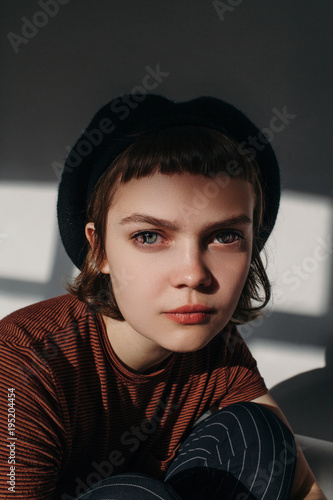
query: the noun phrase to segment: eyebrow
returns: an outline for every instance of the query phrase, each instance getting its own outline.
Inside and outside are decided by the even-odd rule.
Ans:
[[[129,216],[124,217],[120,222],[121,225],[132,223],[143,223],[151,225],[157,227],[171,230],[176,231],[180,229],[180,226],[168,220],[158,218],[148,215],[138,213],[134,213]],[[236,225],[245,224],[252,224],[252,219],[244,214],[242,214],[235,217],[232,217],[228,219],[220,220],[208,225],[206,229],[213,230],[218,228],[220,229]]]

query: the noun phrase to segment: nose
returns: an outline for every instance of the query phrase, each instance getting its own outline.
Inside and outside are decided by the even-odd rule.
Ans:
[[[194,289],[200,287],[209,287],[212,282],[212,274],[205,262],[204,257],[200,249],[181,249],[178,256],[174,256],[172,278],[172,285],[177,288],[186,287]]]

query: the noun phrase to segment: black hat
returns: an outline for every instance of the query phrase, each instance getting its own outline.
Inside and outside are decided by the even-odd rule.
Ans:
[[[188,124],[208,127],[222,132],[248,148],[255,157],[260,169],[265,207],[263,219],[262,241],[266,241],[274,226],[278,210],[280,197],[280,180],[278,164],[273,150],[268,140],[264,143],[261,136],[260,148],[255,149],[249,143],[250,139],[258,136],[260,130],[237,108],[219,99],[211,97],[200,97],[189,101],[176,103],[162,96],[150,94],[129,94],[114,99],[99,110],[67,156],[59,187],[57,211],[60,233],[66,252],[77,267],[81,267],[87,252],[87,243],[85,235],[86,211],[91,194],[99,178],[117,156],[135,140],[134,136],[139,133],[163,127]]]

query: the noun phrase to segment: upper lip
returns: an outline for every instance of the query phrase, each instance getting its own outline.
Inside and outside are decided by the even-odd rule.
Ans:
[[[193,304],[195,305],[185,305],[172,310],[166,311],[168,313],[187,313],[206,312],[212,312],[215,310],[214,309],[203,305],[197,304]]]

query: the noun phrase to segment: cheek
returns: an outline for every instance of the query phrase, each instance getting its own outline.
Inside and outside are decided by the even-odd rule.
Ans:
[[[239,296],[242,291],[248,275],[250,266],[250,257],[245,254],[241,254],[235,258],[229,259],[225,259],[222,265],[220,264],[217,268],[217,275],[220,287],[221,292],[230,295],[234,298],[238,300]]]
[[[109,261],[110,277],[114,294],[119,307],[127,308],[128,307],[132,308],[138,304],[147,306],[149,303],[157,294],[162,285],[164,278],[161,273],[161,265],[157,265],[151,257],[149,261],[139,254],[122,249],[122,251],[115,251]]]
[[[158,306],[161,296],[161,288],[151,276],[147,276],[147,273],[142,270],[135,269],[132,271],[126,271],[121,275],[117,271],[111,280],[113,292],[119,309],[124,319],[131,325],[136,328],[140,326],[143,327],[148,324],[150,315]]]

